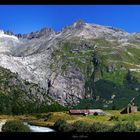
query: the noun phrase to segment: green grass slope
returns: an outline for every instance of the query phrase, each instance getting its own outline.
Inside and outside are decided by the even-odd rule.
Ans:
[[[93,39],[82,40],[79,38],[75,38],[70,40],[64,41],[59,44],[59,49],[56,50],[53,55],[53,60],[58,60],[51,65],[51,70],[58,71],[62,74],[69,69],[69,66],[79,68],[84,75],[85,79],[85,94],[87,98],[80,101],[80,104],[75,107],[78,108],[99,108],[114,109],[118,109],[126,106],[134,96],[136,98],[135,102],[139,107],[140,105],[138,102],[139,97],[140,81],[140,72],[134,71],[136,69],[137,71],[140,67],[139,57],[140,55],[140,49],[132,44],[121,46],[121,44],[116,41],[108,41],[104,39]],[[92,61],[93,54],[95,55],[99,62],[95,73],[94,68]],[[79,51],[73,52],[71,51],[75,49]],[[93,72],[95,76],[93,81]],[[130,72],[131,68],[134,70]],[[62,62],[59,65],[58,62]],[[94,82],[95,79],[95,84]]]

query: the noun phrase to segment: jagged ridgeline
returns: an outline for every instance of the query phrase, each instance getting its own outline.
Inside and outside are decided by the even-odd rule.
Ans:
[[[33,83],[29,83],[28,81],[21,79],[19,75],[16,73],[12,73],[10,70],[0,67],[0,114],[17,114],[36,113],[52,111],[64,110],[65,108],[60,105],[52,100],[47,94],[46,90],[43,90],[45,89],[39,87],[38,85]]]

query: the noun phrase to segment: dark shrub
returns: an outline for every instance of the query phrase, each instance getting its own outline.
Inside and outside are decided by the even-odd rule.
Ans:
[[[120,120],[118,116],[111,116],[109,120],[110,121],[119,121]]]
[[[3,126],[2,128],[2,132],[31,132],[30,128],[22,123],[23,122],[17,121],[7,121]]]
[[[98,122],[96,122],[92,124],[90,128],[90,132],[110,132],[111,128],[111,126]]]
[[[65,120],[64,120],[60,119],[56,121],[54,125],[54,128],[58,131],[62,132],[71,131],[69,130],[70,126]]]
[[[113,132],[136,132],[137,131],[137,127],[135,126],[134,122],[128,122],[126,123],[117,123],[112,129]]]
[[[62,119],[60,119],[56,121],[54,125],[55,128],[58,128],[62,125],[66,124],[66,121]]]
[[[126,123],[126,127],[129,133],[130,132],[134,132],[138,129],[137,128],[133,121],[130,121]]]
[[[74,132],[89,132],[90,128],[90,125],[87,123],[80,121],[76,121],[76,122],[72,124],[72,128]]]
[[[47,119],[51,118],[52,114],[53,113],[50,113],[46,114],[35,114],[35,117],[38,119]]]
[[[68,124],[66,124],[62,127],[64,128],[60,130],[63,132],[74,132],[73,127],[72,125],[67,123]]]

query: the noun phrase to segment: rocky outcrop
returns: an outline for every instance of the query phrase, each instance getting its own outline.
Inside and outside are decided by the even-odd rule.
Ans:
[[[47,37],[51,35],[51,34],[55,34],[53,30],[49,28],[42,28],[40,31],[32,32],[28,34],[17,34],[15,35],[19,38],[26,39],[32,39],[39,38],[44,36]]]
[[[79,100],[84,98],[85,94],[84,90],[84,75],[77,69],[71,68],[63,75],[58,74],[54,73],[53,72],[50,78],[51,82],[51,85],[49,89],[49,94],[54,100],[58,101],[62,104],[66,106],[71,105],[69,106],[73,106],[76,105],[79,101]]]

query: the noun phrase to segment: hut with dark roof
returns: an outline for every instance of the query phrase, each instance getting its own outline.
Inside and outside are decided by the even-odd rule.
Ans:
[[[120,113],[121,114],[127,114],[137,112],[138,107],[133,104],[131,105],[130,103],[128,106],[123,109]]]
[[[69,110],[69,114],[72,115],[85,115],[83,116],[88,115],[107,115],[103,110],[99,109],[72,109],[74,110]]]

